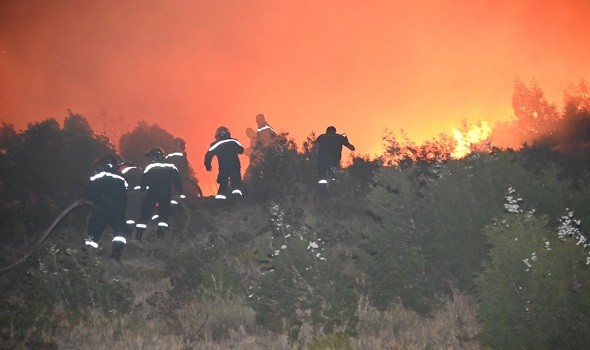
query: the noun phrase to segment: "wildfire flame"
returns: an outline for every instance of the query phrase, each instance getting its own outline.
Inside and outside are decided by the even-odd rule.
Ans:
[[[452,129],[453,135],[456,141],[456,146],[454,150],[451,154],[451,157],[455,159],[459,159],[464,157],[469,154],[474,150],[474,146],[480,144],[486,140],[490,135],[492,131],[487,122],[483,121],[476,125],[471,125],[467,130],[463,132],[459,130],[454,128]]]

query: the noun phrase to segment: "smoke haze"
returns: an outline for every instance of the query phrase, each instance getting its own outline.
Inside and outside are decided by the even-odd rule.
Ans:
[[[460,126],[463,119],[471,123],[484,119],[490,123],[509,119],[513,114],[510,106],[514,79],[536,80],[549,100],[559,105],[566,86],[590,76],[590,20],[590,2],[586,1],[434,1],[372,1],[364,4],[354,1],[188,1],[182,0],[160,1],[16,1],[0,0],[0,119],[22,129],[27,123],[53,117],[61,122],[69,109],[87,117],[95,130],[115,137],[133,128],[140,119],[159,126],[186,140],[191,162],[202,179],[202,158],[217,126],[228,126],[234,136],[246,143],[245,128],[255,127],[255,115],[262,112],[277,131],[287,131],[299,144],[313,131],[321,134],[329,124],[348,134],[361,154],[380,153],[383,129],[405,130],[409,137],[419,142]]]

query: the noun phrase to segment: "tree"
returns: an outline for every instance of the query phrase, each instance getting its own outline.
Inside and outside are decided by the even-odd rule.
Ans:
[[[514,90],[512,100],[512,105],[515,116],[514,125],[518,132],[523,142],[530,142],[544,135],[550,134],[556,130],[556,122],[561,118],[554,103],[547,102],[542,89],[538,87],[534,80],[529,87],[520,80],[516,79],[514,85]]]
[[[146,151],[153,147],[162,147],[165,151],[174,150],[174,136],[167,131],[158,126],[157,124],[151,125],[144,121],[140,121],[133,130],[122,135],[119,142],[119,146],[121,155],[125,160],[134,162],[136,164],[142,166],[146,163],[146,159],[145,155]]]
[[[582,79],[577,85],[570,84],[564,93],[563,100],[563,105],[565,108],[564,114],[573,114],[574,111],[578,111],[583,110],[590,111],[590,86],[586,80]]]
[[[484,234],[491,246],[489,258],[485,263],[483,270],[476,279],[477,289],[480,300],[480,308],[478,313],[483,325],[480,335],[483,341],[495,348],[502,349],[578,349],[585,348],[590,340],[590,329],[587,316],[590,312],[590,292],[588,288],[590,281],[589,258],[582,245],[578,245],[580,237],[571,213],[567,213],[562,219],[558,232],[551,232],[548,216],[538,216],[520,210],[512,197],[512,203],[509,212],[484,230]]]
[[[70,113],[65,119],[63,130],[55,119],[48,119],[32,124],[22,133],[16,133],[9,125],[2,128],[2,160],[1,190],[3,201],[15,204],[11,213],[3,212],[3,221],[10,226],[22,222],[30,232],[45,224],[69,203],[83,195],[91,170],[91,163],[101,155],[115,152],[104,140],[95,137],[85,118],[80,115]]]

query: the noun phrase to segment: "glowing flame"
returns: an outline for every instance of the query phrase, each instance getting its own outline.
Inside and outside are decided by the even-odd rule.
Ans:
[[[451,157],[455,159],[459,159],[464,157],[472,152],[477,145],[485,141],[490,135],[492,131],[487,122],[483,121],[478,125],[473,125],[469,127],[469,129],[463,132],[457,129],[453,128],[453,135],[457,143],[455,148],[451,155]]]

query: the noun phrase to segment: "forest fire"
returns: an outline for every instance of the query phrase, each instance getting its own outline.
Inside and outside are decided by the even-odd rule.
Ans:
[[[462,131],[455,128],[452,129],[454,137],[456,141],[456,147],[450,156],[454,159],[460,159],[471,153],[478,144],[481,144],[487,140],[491,134],[492,130],[486,121],[482,121],[477,125],[472,125],[466,130]]]

